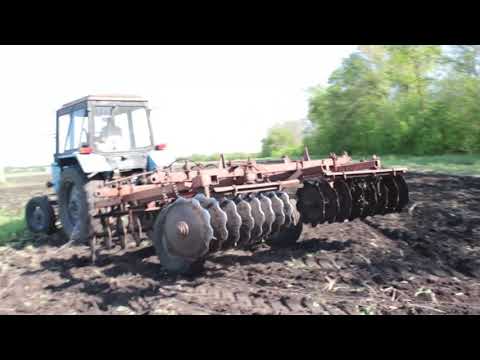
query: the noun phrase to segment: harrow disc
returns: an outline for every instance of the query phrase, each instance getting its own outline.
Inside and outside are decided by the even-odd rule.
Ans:
[[[388,213],[394,212],[396,210],[400,203],[399,198],[399,189],[397,184],[393,176],[384,176],[382,179],[385,184],[386,188],[388,189],[388,193],[387,212]]]
[[[267,195],[270,199],[272,203],[272,209],[274,213],[274,223],[273,221],[272,226],[271,233],[273,234],[278,233],[285,222],[285,218],[284,205],[282,201],[275,193],[276,192],[269,192],[271,193],[267,193]]]
[[[265,215],[265,221],[262,228],[262,237],[264,238],[268,237],[271,233],[272,229],[272,225],[275,219],[275,215],[272,208],[272,201],[266,196],[261,193],[257,196],[260,202],[262,211]]]
[[[377,207],[378,203],[377,194],[375,189],[375,185],[369,180],[364,181],[364,187],[366,206],[362,214],[362,217],[373,216]]]
[[[183,274],[195,272],[200,268],[204,261],[204,259],[209,250],[211,241],[214,236],[214,231],[210,224],[210,214],[200,205],[199,200],[180,198],[162,210],[155,221],[152,240],[156,251],[160,259],[161,265],[169,271]]]
[[[242,224],[242,220],[240,215],[237,210],[237,207],[233,201],[225,198],[220,201],[220,206],[227,215],[227,222],[228,238],[223,247],[225,249],[232,248],[236,245],[240,238],[240,229]]]
[[[338,212],[338,198],[335,190],[331,187],[327,181],[321,180],[317,182],[318,189],[322,192],[325,202],[325,220],[331,223],[335,222],[336,217]]]
[[[215,240],[213,248],[214,251],[218,250],[223,247],[228,238],[227,221],[227,215],[221,208],[218,201],[214,198],[208,198],[204,196],[206,195],[199,193],[194,198],[198,200],[203,208],[209,212],[210,216],[210,221],[214,232],[214,236]]]
[[[375,183],[374,182],[376,192],[377,194],[377,205],[375,210],[375,214],[379,214],[382,215],[387,213],[388,203],[388,189],[382,179],[377,179]]]
[[[396,211],[401,211],[409,202],[409,194],[408,187],[402,175],[395,175],[394,179],[398,187],[399,193],[399,203],[396,209]]]
[[[285,192],[280,191],[276,193],[279,198],[280,198],[283,203],[284,207],[285,218],[284,227],[287,227],[294,222],[293,214],[294,210],[294,206],[293,206],[287,193]]]
[[[254,226],[251,232],[251,242],[256,242],[262,238],[263,232],[263,226],[266,219],[265,214],[262,209],[260,201],[254,194],[250,194],[246,199],[250,205],[251,209],[252,216],[254,220]]]
[[[325,201],[324,197],[320,191],[315,183],[308,181],[303,183],[304,187],[297,189],[297,198],[298,200],[296,206],[301,215],[303,223],[310,224],[314,226],[325,221]]]
[[[239,243],[242,245],[246,245],[250,242],[251,234],[252,230],[254,226],[254,219],[252,215],[252,210],[250,204],[241,197],[237,196],[234,200],[235,204],[236,204],[237,210],[241,218],[240,237]]]
[[[303,228],[303,224],[299,216],[292,216],[292,222],[277,233],[273,235],[266,239],[266,242],[269,246],[279,248],[287,247],[291,246],[296,243],[300,236],[302,232]]]
[[[343,222],[349,219],[352,209],[352,197],[351,192],[349,187],[345,181],[340,179],[336,179],[334,183],[334,187],[338,197],[339,206],[336,219],[337,222]]]
[[[352,196],[352,211],[350,215],[349,220],[353,220],[357,218],[361,217],[364,212],[365,207],[366,203],[365,196],[365,192],[363,187],[360,182],[356,181],[350,181],[350,185]]]

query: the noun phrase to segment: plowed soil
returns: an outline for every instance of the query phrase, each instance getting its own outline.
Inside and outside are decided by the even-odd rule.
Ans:
[[[96,266],[90,265],[88,248],[80,246],[62,247],[65,242],[61,235],[33,239],[0,249],[0,314],[382,314],[480,314],[480,178],[441,175],[409,174],[405,177],[410,188],[411,202],[404,212],[338,224],[321,225],[314,228],[306,226],[298,244],[294,248],[275,250],[265,245],[252,252],[234,250],[214,255],[206,263],[204,274],[193,278],[167,275],[163,270],[149,243],[145,242],[138,248],[133,246],[127,250],[102,251]],[[0,203],[21,207],[31,195],[42,192],[42,185],[0,190]]]

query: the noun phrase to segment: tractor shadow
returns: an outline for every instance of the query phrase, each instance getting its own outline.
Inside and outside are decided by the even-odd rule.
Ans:
[[[68,239],[66,235],[60,230],[51,235],[37,234],[31,234],[28,230],[24,230],[22,235],[17,237],[15,240],[10,242],[10,246],[16,250],[22,250],[29,246],[36,248],[44,247],[55,248],[59,248],[67,243]]]

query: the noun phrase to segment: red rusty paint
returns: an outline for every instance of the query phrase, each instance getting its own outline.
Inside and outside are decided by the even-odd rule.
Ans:
[[[303,180],[317,177],[323,177],[330,181],[337,177],[344,178],[393,174],[397,172],[405,172],[406,168],[386,169],[381,169],[380,161],[375,155],[371,160],[355,162],[347,155],[337,156],[333,154],[328,158],[319,160],[304,160],[309,158],[308,154],[301,160],[292,161],[286,157],[280,162],[272,163],[259,163],[254,160],[230,161],[223,167],[223,161],[218,168],[206,168],[194,170],[190,167],[186,166],[181,170],[174,171],[162,170],[140,174],[127,178],[123,178],[105,183],[104,187],[98,189],[95,194],[97,196],[96,207],[99,208],[123,204],[133,203],[154,209],[178,196],[191,197],[200,191],[207,194],[214,193],[234,193],[263,191],[279,189],[290,187],[298,187]],[[147,184],[141,185],[132,184],[131,179],[142,177]]]

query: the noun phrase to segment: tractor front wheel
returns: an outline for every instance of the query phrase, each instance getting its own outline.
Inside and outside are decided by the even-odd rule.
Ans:
[[[47,196],[38,196],[33,198],[27,203],[25,211],[25,215],[27,227],[30,232],[35,233],[41,233],[49,235],[54,233],[56,229],[55,226],[55,217],[54,210],[49,201]]]

